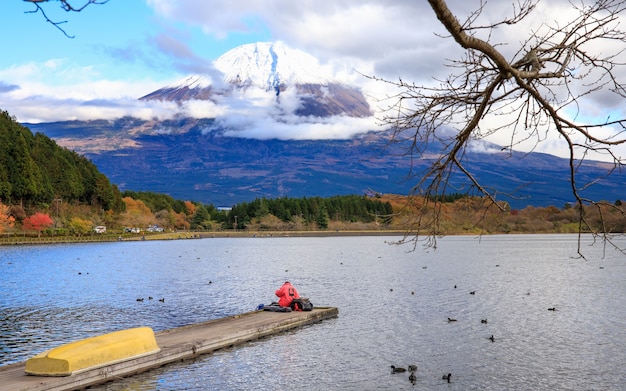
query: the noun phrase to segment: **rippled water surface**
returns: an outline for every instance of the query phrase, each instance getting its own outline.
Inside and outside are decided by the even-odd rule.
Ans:
[[[22,361],[42,351],[81,338],[130,327],[149,326],[156,331],[244,312],[274,300],[273,291],[287,279],[315,304],[339,307],[339,317],[299,329],[101,386],[99,390],[290,390],[384,390],[388,389],[519,390],[620,390],[626,383],[626,256],[610,249],[582,244],[587,260],[576,259],[576,236],[562,235],[453,237],[440,239],[437,251],[393,245],[394,237],[262,238],[228,238],[0,248],[0,365]],[[406,374],[390,374],[390,366],[418,365],[416,385],[411,385]],[[441,379],[444,373],[452,373],[451,384]]]

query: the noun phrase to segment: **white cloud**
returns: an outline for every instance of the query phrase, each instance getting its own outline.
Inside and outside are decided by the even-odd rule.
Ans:
[[[325,2],[309,0],[295,2],[291,0],[245,0],[234,2],[225,0],[212,2],[209,8],[204,0],[148,0],[148,4],[162,17],[201,27],[205,33],[213,37],[222,38],[238,33],[253,34],[261,30],[268,30],[274,40],[281,40],[293,47],[307,51],[325,63],[340,59],[348,62],[389,63],[397,52],[411,51],[417,48],[431,48],[434,41],[446,42],[435,36],[434,32],[443,32],[428,4],[411,1],[384,2],[379,0],[348,0]],[[414,66],[406,62],[407,74],[415,75]],[[375,66],[371,68],[385,68]]]
[[[215,129],[224,130],[227,135],[238,137],[264,139],[298,139],[302,140],[311,139],[347,139],[357,134],[377,129],[374,117],[360,118],[355,118],[344,116],[335,116],[323,118],[317,117],[301,117],[294,113],[301,106],[294,89],[288,89],[281,93],[278,101],[273,93],[260,88],[249,88],[229,97],[218,98],[218,107],[222,110],[215,118]]]
[[[217,105],[214,102],[205,100],[189,100],[191,101],[184,102],[182,106],[177,109],[182,111],[190,117],[195,118],[209,118],[218,117],[226,114],[227,110],[225,107]]]
[[[151,59],[158,65],[162,61],[182,72],[198,72],[204,69],[203,60],[186,41],[185,26],[195,26],[207,35],[207,46],[234,35],[256,37],[257,32],[312,54],[341,82],[361,85],[365,94],[371,97],[370,104],[375,111],[381,103],[376,101],[398,93],[391,85],[366,79],[361,74],[424,84],[433,83],[433,77],[446,77],[452,70],[444,66],[447,60],[461,58],[462,50],[449,38],[427,3],[410,0],[343,0],[329,1],[307,0],[216,0],[207,5],[206,0],[145,0],[160,18],[150,42],[162,56]],[[182,74],[173,74],[171,80],[116,80],[99,74],[98,66],[79,67],[64,59],[55,59],[41,63],[31,63],[0,70],[0,106],[24,122],[53,121],[63,119],[108,119],[124,115],[146,118],[169,118],[181,110],[194,117],[215,115],[219,123],[231,127],[233,134],[250,137],[305,138],[342,138],[361,130],[378,129],[372,118],[352,119],[340,117],[301,120],[291,115],[301,103],[286,92],[279,105],[275,103],[272,95],[259,91],[247,91],[248,96],[224,99],[216,103],[205,101],[189,101],[180,106],[170,103],[137,101],[137,98],[179,79]],[[492,32],[491,41],[503,43],[499,48],[510,59],[524,53],[526,40],[542,23],[573,16],[572,4],[567,0],[539,1],[538,10],[519,26],[502,26]],[[597,121],[626,116],[622,97],[607,92],[579,102],[580,113]],[[477,21],[485,25],[511,15],[513,2],[483,2],[486,8]],[[448,0],[449,7],[462,21],[481,5],[481,0]],[[522,147],[563,155],[562,142],[555,136],[537,145],[530,141]],[[137,49],[137,54],[130,45],[118,58],[127,56],[131,62],[143,53],[141,67],[152,58],[152,51]],[[510,144],[510,132],[487,138],[501,145]],[[147,43],[137,36],[133,42],[139,46]],[[484,29],[478,35],[489,33]],[[595,49],[610,50],[603,46]],[[497,126],[497,119],[490,119]]]
[[[146,120],[153,119],[166,119],[171,118],[181,111],[176,103],[168,102],[147,102],[143,101],[118,99],[110,101],[103,100],[87,101],[68,99],[60,99],[49,97],[38,96],[22,100],[15,100],[10,103],[15,106],[5,104],[0,100],[0,105],[4,108],[8,107],[7,111],[18,118],[20,122],[30,123],[49,122],[64,120],[116,119],[126,116],[130,116]]]
[[[323,119],[315,118],[304,119],[296,116],[287,116],[279,118],[268,116],[256,117],[249,114],[247,115],[222,117],[218,118],[219,126],[228,129],[225,134],[229,136],[260,139],[305,140],[338,139],[346,139],[368,130],[374,130],[375,126],[371,118],[357,118],[342,116],[336,116]]]
[[[69,61],[56,59],[40,63],[31,63],[0,70],[0,80],[10,80],[15,88],[0,94],[0,107],[18,118],[22,122],[50,122],[62,120],[79,120],[112,119],[130,115],[141,118],[166,118],[172,116],[178,108],[175,104],[158,102],[138,102],[137,97],[144,95],[147,88],[157,89],[163,84],[148,80],[136,80],[132,82],[117,80],[108,80],[101,77],[93,71],[93,67],[80,67],[71,65]]]

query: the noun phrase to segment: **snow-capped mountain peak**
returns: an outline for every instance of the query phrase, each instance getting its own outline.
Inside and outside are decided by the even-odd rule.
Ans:
[[[199,74],[192,74],[177,82],[164,88],[187,88],[192,89],[196,88],[198,89],[207,88],[212,86],[213,82],[209,77]]]
[[[217,69],[223,73],[225,82],[238,85],[254,85],[265,89],[278,91],[281,87],[302,84],[329,84],[332,78],[320,65],[316,58],[300,50],[290,48],[282,42],[277,42],[262,42],[243,45],[230,50],[216,60],[214,64]]]
[[[275,95],[275,104],[281,104],[281,108],[300,116],[327,117],[337,115],[346,115],[352,117],[367,117],[371,115],[369,104],[358,87],[348,86],[333,80],[332,76],[321,66],[316,58],[300,50],[293,49],[281,42],[262,42],[239,46],[227,52],[215,61],[211,74],[191,75],[176,83],[153,92],[139,99],[146,100],[184,101],[191,100],[211,100],[217,104],[238,98],[240,107],[247,98],[254,105],[255,90],[260,89],[266,93]],[[289,90],[287,95],[282,93]]]

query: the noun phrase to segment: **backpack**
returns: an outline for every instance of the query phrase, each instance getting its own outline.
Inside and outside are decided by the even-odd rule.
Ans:
[[[293,299],[291,303],[291,309],[295,311],[312,311],[314,307],[313,305],[308,298],[299,298],[297,299]]]

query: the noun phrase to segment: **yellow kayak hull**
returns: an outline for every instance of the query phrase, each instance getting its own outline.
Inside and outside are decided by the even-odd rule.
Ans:
[[[25,368],[25,374],[41,376],[68,376],[88,370],[109,365],[131,359],[156,353],[160,351],[153,330],[148,327],[140,327],[110,333],[81,340],[64,345],[39,354],[26,361]]]

